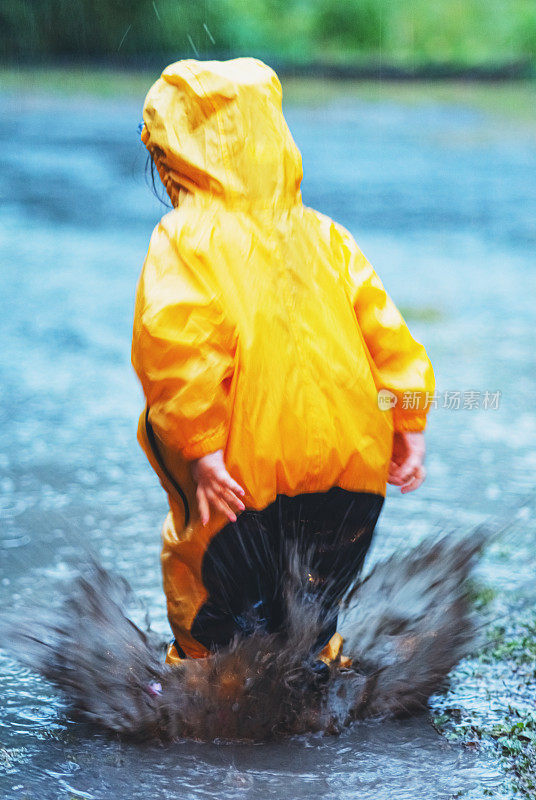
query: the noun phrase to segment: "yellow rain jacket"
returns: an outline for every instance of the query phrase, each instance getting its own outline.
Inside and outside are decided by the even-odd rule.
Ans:
[[[164,584],[172,629],[188,654],[204,655],[203,649],[188,633],[191,620],[206,596],[201,579],[201,559],[208,542],[228,520],[217,513],[206,528],[201,527],[188,461],[222,448],[229,474],[245,488],[245,507],[263,509],[279,495],[326,491],[333,486],[384,495],[394,431],[422,431],[426,420],[426,393],[433,393],[435,376],[424,348],[413,336],[350,232],[324,214],[303,205],[301,196],[302,160],[282,113],[282,88],[274,71],[256,58],[239,58],[227,61],[182,60],[166,68],[145,99],[142,139],[152,156],[174,207],[154,230],[137,290],[132,359],[148,402],[139,425],[139,439],[170,497],[171,512],[164,526]],[[377,400],[379,389],[387,390],[394,407],[383,410]]]

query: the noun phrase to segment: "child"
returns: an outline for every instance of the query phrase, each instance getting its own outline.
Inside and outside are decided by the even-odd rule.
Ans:
[[[383,504],[387,481],[411,492],[422,484],[427,396],[435,388],[432,368],[423,346],[414,340],[374,271],[347,230],[325,215],[301,204],[302,159],[282,115],[282,88],[274,71],[256,58],[239,58],[227,61],[182,60],[169,66],[146,95],[142,136],[174,207],[154,230],[137,290],[132,358],[147,400],[139,425],[139,440],[168,494],[170,509],[163,528],[162,567],[169,619],[175,639],[168,652],[168,663],[187,657],[202,657],[229,643],[237,633],[285,631],[285,608],[280,581],[283,547],[293,538],[313,554],[310,566],[311,591],[321,599],[325,622],[315,653],[336,653],[342,640],[335,633],[338,603],[359,573]]]

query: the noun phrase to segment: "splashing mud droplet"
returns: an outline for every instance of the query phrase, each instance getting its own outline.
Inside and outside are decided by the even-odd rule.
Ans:
[[[464,655],[473,640],[475,630],[468,598],[467,579],[485,536],[472,532],[468,537],[445,536],[378,564],[344,601],[345,652],[353,666],[343,669],[339,658],[330,664],[325,681],[318,681],[312,668],[311,652],[321,626],[320,604],[312,603],[300,576],[307,575],[307,566],[295,551],[288,554],[287,604],[290,623],[286,636],[256,632],[203,659],[187,659],[172,667],[163,664],[164,644],[149,630],[142,630],[128,616],[133,597],[126,581],[93,562],[73,581],[60,606],[5,620],[3,643],[21,660],[59,687],[80,715],[95,724],[124,735],[147,738],[241,741],[264,741],[291,734],[313,731],[336,733],[355,720],[375,716],[400,716],[421,710],[456,662]]]

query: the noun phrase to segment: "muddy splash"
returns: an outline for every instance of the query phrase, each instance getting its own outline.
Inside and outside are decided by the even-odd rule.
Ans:
[[[309,731],[336,732],[353,721],[373,716],[399,716],[418,712],[441,686],[449,671],[467,652],[474,641],[476,626],[469,599],[469,574],[487,538],[482,528],[463,536],[450,534],[378,563],[365,579],[357,583],[344,601],[341,619],[345,654],[352,659],[352,667],[344,669],[335,662],[322,683],[311,668],[311,651],[321,627],[320,603],[311,602],[302,576],[306,574],[303,560],[295,550],[288,554],[286,597],[290,624],[285,638],[260,632],[234,642],[208,659],[188,660],[175,667],[164,666],[164,642],[132,621],[131,609],[135,599],[126,581],[105,571],[96,561],[88,564],[68,589],[59,608],[39,608],[4,619],[2,644],[24,663],[59,687],[79,715],[102,728],[139,738],[258,741]]]

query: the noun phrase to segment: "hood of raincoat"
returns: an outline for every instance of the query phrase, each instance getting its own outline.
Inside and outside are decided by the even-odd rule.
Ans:
[[[143,111],[144,124],[141,137],[154,160],[163,183],[174,206],[179,205],[182,192],[207,193],[213,198],[218,197],[230,204],[289,206],[301,201],[302,159],[282,113],[282,88],[276,73],[264,63],[254,58],[244,57],[225,61],[210,61],[182,60],[168,66],[146,95]]]

